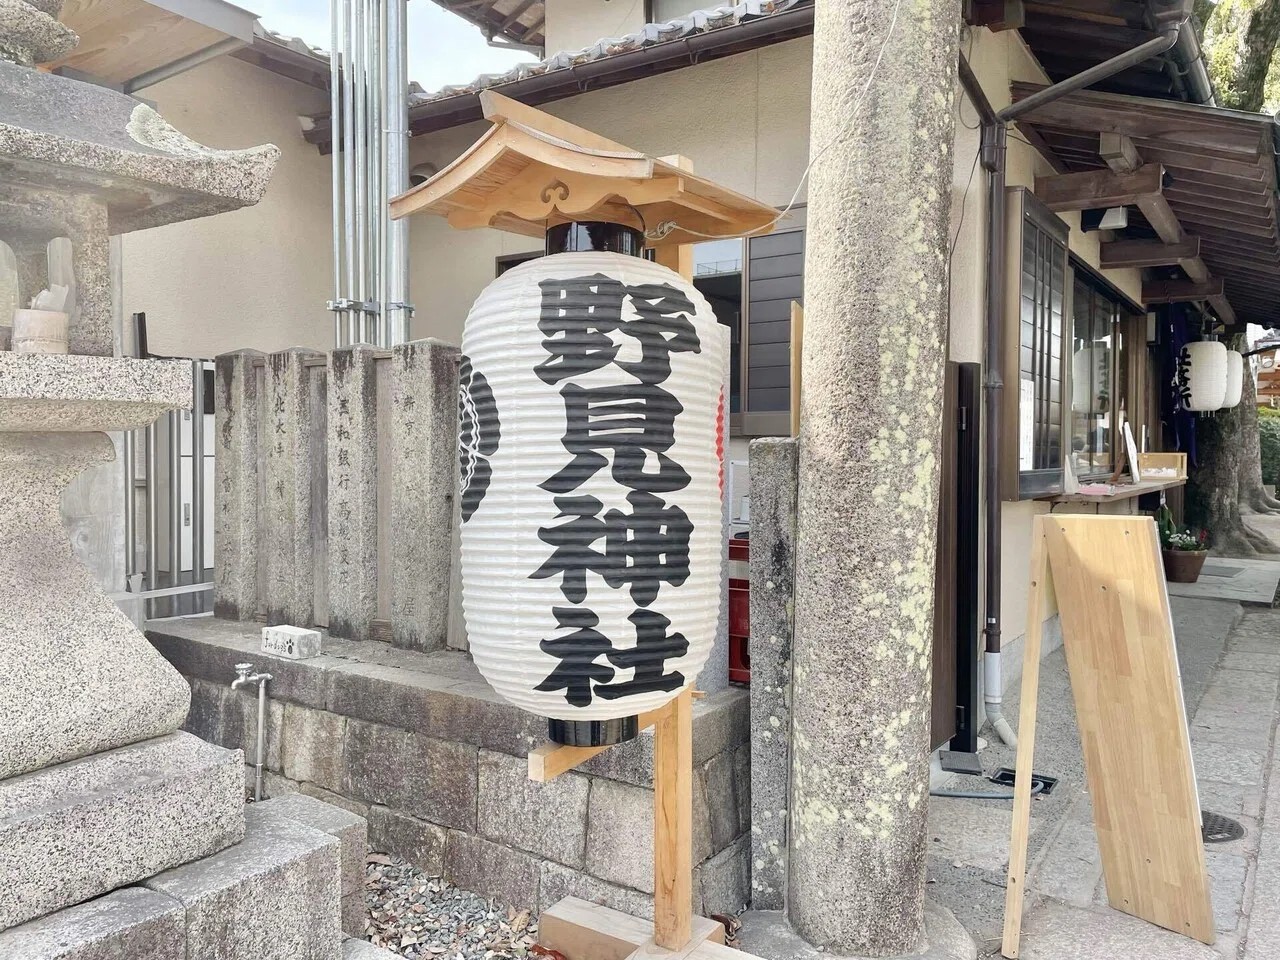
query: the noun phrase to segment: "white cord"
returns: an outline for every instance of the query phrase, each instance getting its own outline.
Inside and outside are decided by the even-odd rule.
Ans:
[[[831,148],[845,139],[854,132],[853,123],[857,118],[882,61],[889,42],[892,37],[898,21],[902,0],[895,0],[891,21],[875,61],[850,115],[849,125],[816,153],[805,167],[789,202],[772,220],[750,232],[748,236],[767,231],[785,217],[797,203],[802,189],[814,166]],[[658,223],[653,229],[646,231],[645,238],[651,240],[662,240],[677,228],[686,234],[707,239],[726,239],[723,235],[706,234],[681,225],[676,220],[666,220]]]

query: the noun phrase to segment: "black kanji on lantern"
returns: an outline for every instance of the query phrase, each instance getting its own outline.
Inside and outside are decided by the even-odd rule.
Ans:
[[[555,548],[553,553],[531,576],[531,580],[562,576],[561,591],[569,602],[580,603],[586,598],[586,572],[596,572],[613,589],[629,585],[633,602],[646,607],[655,600],[661,583],[683,584],[690,573],[689,542],[693,526],[684,510],[648,493],[633,490],[627,497],[631,512],[610,508],[601,520],[602,501],[592,496],[565,496],[556,498],[557,518],[566,522],[539,530],[539,538]],[[604,540],[603,551],[594,548],[599,540]]]
[[[626,285],[601,273],[577,278],[545,280],[539,283],[542,293],[539,328],[547,337],[541,342],[549,357],[534,369],[545,383],[557,383],[614,364],[644,384],[663,383],[670,374],[672,353],[700,351],[700,342],[691,318],[695,312],[694,304],[680,288],[665,284]],[[639,359],[632,359],[633,350],[611,337],[615,331],[635,340],[639,348]],[[629,302],[636,316],[624,320],[624,306]]]
[[[554,607],[553,612],[557,621],[557,628],[573,630],[568,635],[540,641],[540,649],[559,660],[557,667],[534,689],[545,692],[565,690],[565,699],[572,705],[581,707],[589,705],[592,699],[592,682],[607,684],[613,677],[615,672],[612,667],[597,662],[601,654],[607,654],[613,650],[611,641],[596,629],[599,621],[595,613],[587,609],[572,607]]]
[[[565,403],[567,429],[561,444],[574,456],[572,461],[540,485],[552,493],[564,493],[574,490],[609,463],[603,452],[612,452],[612,475],[619,483],[632,489],[656,493],[671,492],[686,487],[690,480],[688,473],[665,453],[675,442],[675,418],[685,409],[674,395],[657,385],[635,383],[588,388],[573,384],[565,384],[560,391]],[[657,468],[651,472],[645,470],[649,453],[654,454]]]
[[[649,608],[665,583],[680,587],[690,575],[690,542],[694,527],[685,510],[659,496],[688,487],[690,474],[669,453],[675,443],[676,419],[685,409],[675,395],[660,385],[670,377],[672,354],[700,352],[701,346],[693,320],[697,308],[681,288],[666,284],[629,285],[600,273],[541,282],[540,328],[547,357],[533,371],[546,384],[559,385],[565,408],[565,433],[561,442],[572,459],[539,486],[556,496],[557,522],[539,529],[539,538],[553,549],[530,579],[560,578],[561,593],[571,604],[583,604],[588,594],[587,573],[598,575],[610,589],[627,588],[637,608],[628,618],[637,631],[634,645],[619,648],[599,628],[598,614],[584,607],[553,607],[558,630],[572,632],[540,641],[540,648],[559,662],[535,690],[564,692],[568,704],[588,707],[595,693],[607,700],[683,687],[686,678],[678,671],[666,672],[666,661],[684,657],[690,644],[680,632],[669,633],[670,619]],[[606,507],[596,496],[573,493],[607,467],[613,480],[629,490],[626,509]],[[613,366],[624,376],[615,382],[573,382]],[[632,671],[631,679],[614,683],[615,669]]]
[[[679,690],[685,683],[684,675],[678,671],[666,672],[666,661],[684,656],[688,649],[688,640],[680,632],[668,633],[670,619],[654,611],[637,610],[628,618],[636,630],[635,646],[619,649],[597,628],[600,620],[592,610],[576,607],[554,607],[557,629],[572,631],[561,636],[540,640],[540,648],[558,661],[556,667],[535,689],[542,692],[565,691],[565,700],[574,706],[588,706],[595,695],[612,700],[643,693]],[[601,654],[618,669],[633,669],[632,679],[614,684],[615,668],[600,662]]]

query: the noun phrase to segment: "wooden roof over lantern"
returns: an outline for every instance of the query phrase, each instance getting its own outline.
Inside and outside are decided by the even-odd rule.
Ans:
[[[486,91],[480,94],[484,116],[494,125],[454,162],[422,184],[391,200],[391,217],[398,219],[423,211],[443,217],[456,229],[491,227],[541,239],[548,228],[569,221],[600,221],[622,223],[645,231],[647,246],[659,247],[768,232],[778,217],[777,209],[692,174],[682,157],[655,158],[496,93]]]

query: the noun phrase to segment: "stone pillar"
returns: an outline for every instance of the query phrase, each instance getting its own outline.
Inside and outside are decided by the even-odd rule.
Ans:
[[[264,460],[266,483],[260,523],[266,572],[265,597],[267,623],[311,626],[315,617],[315,558],[316,540],[313,528],[313,512],[324,508],[313,495],[313,473],[317,469],[311,401],[312,369],[307,362],[321,360],[321,353],[296,347],[267,356],[266,450]]]
[[[378,521],[377,513],[378,451],[377,392],[374,349],[363,344],[333,351],[329,358],[327,391],[328,553],[328,628],[331,635],[356,640],[370,639],[377,611]]]
[[[74,354],[114,355],[114,331],[111,284],[110,245],[106,207],[96,202],[84,201],[76,204],[67,214],[74,281],[74,307],[69,325],[70,352]]]
[[[791,715],[791,651],[794,622],[793,584],[795,552],[797,444],[791,437],[755,440],[750,444],[751,514],[750,563],[751,761],[751,896],[753,910],[781,910],[786,902],[787,828]]]
[[[214,558],[214,612],[217,617],[235,620],[254,620],[259,606],[259,512],[260,400],[258,364],[265,356],[259,351],[243,350],[215,357]]]
[[[935,542],[946,315],[949,194],[952,174],[953,106],[960,5],[956,0],[923,0],[903,10],[877,0],[818,0],[815,21],[810,154],[817,159],[810,178],[805,268],[805,328],[798,485],[788,917],[797,934],[831,953],[879,956],[912,953],[923,934]]]
[[[458,348],[433,339],[408,342],[394,348],[392,362],[390,443],[392,460],[391,523],[391,607],[393,644],[419,650],[433,650],[445,647],[449,623],[457,458],[457,420]]]

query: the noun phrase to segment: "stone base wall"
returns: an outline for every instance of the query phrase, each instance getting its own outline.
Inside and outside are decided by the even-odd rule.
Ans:
[[[257,652],[256,626],[201,618],[153,625],[148,638],[190,682],[194,697],[185,729],[213,743],[243,749],[250,763],[256,750],[256,693],[230,690],[235,663],[246,659],[271,674],[264,793],[269,797],[298,792],[344,807],[366,818],[370,848],[403,858],[466,889],[520,907],[546,908],[569,894],[651,919],[653,824],[652,735],[612,749],[577,770],[540,785],[527,780],[527,751],[544,740],[544,722],[497,700],[463,652],[443,651],[428,654],[394,649],[383,644],[326,640],[326,655],[306,661],[279,660]],[[703,914],[737,912],[749,899],[750,758],[748,692],[734,688],[706,697],[694,706],[694,911]]]

